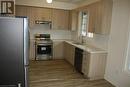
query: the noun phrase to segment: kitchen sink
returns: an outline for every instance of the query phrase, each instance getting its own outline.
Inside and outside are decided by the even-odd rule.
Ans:
[[[83,43],[75,42],[72,43],[78,45],[83,45]]]

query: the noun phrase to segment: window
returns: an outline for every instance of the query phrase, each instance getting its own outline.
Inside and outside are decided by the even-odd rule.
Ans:
[[[80,30],[79,33],[80,31],[80,36],[82,36],[93,37],[93,33],[88,32],[89,20],[89,14],[86,12],[80,12],[79,17],[80,15],[79,19],[80,23],[79,21],[79,27],[80,25],[79,30]]]
[[[127,63],[126,61],[127,65],[127,69],[130,73],[130,46],[129,49],[127,59]]]
[[[88,21],[88,14],[85,12],[80,12],[79,17],[79,28],[80,36],[86,36],[87,34]]]
[[[88,21],[88,17],[87,13],[83,12],[82,11],[82,15],[81,28],[81,34],[82,36],[86,36],[87,32],[85,31],[87,31]]]
[[[127,55],[126,64],[125,68],[127,72],[128,71],[130,74],[130,36],[129,38],[128,47],[127,51]]]

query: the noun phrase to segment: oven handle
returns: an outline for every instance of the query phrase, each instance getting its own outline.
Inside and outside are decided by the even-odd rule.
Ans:
[[[40,45],[44,46],[53,45],[51,44],[41,43],[37,43],[36,45]]]

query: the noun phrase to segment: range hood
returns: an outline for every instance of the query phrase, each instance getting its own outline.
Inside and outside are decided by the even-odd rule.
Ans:
[[[37,20],[36,19],[35,24],[43,24],[44,26],[44,24],[49,26],[51,30],[52,26],[52,22],[50,21]]]
[[[47,24],[51,25],[53,23],[50,21],[45,21],[41,20],[37,20],[36,19],[35,24]]]

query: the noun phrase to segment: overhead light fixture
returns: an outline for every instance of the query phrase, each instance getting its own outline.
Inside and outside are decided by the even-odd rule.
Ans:
[[[52,3],[52,0],[46,0],[48,4],[49,3]]]

